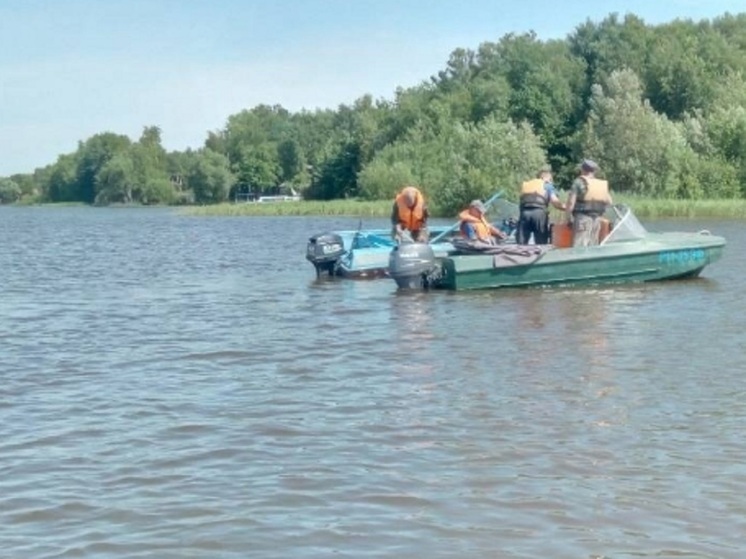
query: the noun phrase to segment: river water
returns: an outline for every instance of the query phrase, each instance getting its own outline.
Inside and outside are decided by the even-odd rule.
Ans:
[[[746,380],[745,223],[732,221],[656,222],[649,229],[708,229],[729,239],[724,258],[694,280],[622,287],[462,293],[400,294],[392,281],[318,280],[304,257],[308,235],[330,229],[358,227],[357,218],[197,218],[166,209],[0,208],[0,556],[4,558],[441,558],[741,558],[746,556]],[[385,226],[385,221],[369,220],[364,226]]]

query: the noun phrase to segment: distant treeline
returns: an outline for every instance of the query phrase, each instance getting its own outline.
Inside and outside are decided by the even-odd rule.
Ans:
[[[149,125],[137,141],[106,131],[80,142],[77,150],[32,173],[0,178],[0,201],[172,204],[221,202],[249,192],[265,193],[285,183],[303,191],[305,198],[325,200],[339,198],[390,199],[403,184],[419,184],[439,211],[453,211],[470,199],[487,196],[499,188],[513,188],[547,162],[553,166],[560,187],[569,184],[582,158],[595,158],[615,192],[674,199],[746,198],[746,14],[725,15],[710,21],[679,20],[651,27],[634,15],[611,15],[599,23],[586,21],[564,40],[539,41],[535,34],[507,34],[496,42],[484,42],[475,50],[455,49],[441,72],[415,87],[397,89],[392,100],[373,100],[368,94],[335,110],[290,112],[279,106],[260,105],[230,116],[223,130],[209,133],[202,149],[168,153],[161,145],[161,129]]]

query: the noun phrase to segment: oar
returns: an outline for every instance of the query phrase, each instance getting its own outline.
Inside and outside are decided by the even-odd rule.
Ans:
[[[458,221],[448,229],[442,232],[435,237],[429,241],[430,244],[435,243],[456,229],[459,225],[461,221]],[[498,191],[484,203],[486,209],[490,209],[489,208],[496,200],[502,196],[503,191]]]

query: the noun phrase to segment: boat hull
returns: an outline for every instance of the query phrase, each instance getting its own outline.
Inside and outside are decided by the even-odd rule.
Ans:
[[[337,275],[351,279],[379,278],[388,275],[389,261],[393,247],[380,247],[361,249],[350,251],[341,257],[336,268]],[[436,257],[444,257],[455,252],[454,246],[448,242],[430,244]]]
[[[439,288],[457,290],[587,284],[624,283],[654,281],[697,276],[706,266],[720,259],[726,240],[717,236],[694,233],[651,233],[644,239],[591,247],[581,247],[549,250],[532,263],[503,266],[497,264],[496,255],[456,255],[438,259],[440,271],[438,280],[430,285]]]

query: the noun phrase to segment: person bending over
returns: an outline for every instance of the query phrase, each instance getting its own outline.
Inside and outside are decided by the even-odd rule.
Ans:
[[[392,227],[392,237],[398,242],[402,241],[407,231],[415,242],[427,242],[429,235],[427,224],[429,214],[424,197],[420,191],[414,186],[407,186],[402,189],[395,199],[393,204],[391,217]]]

